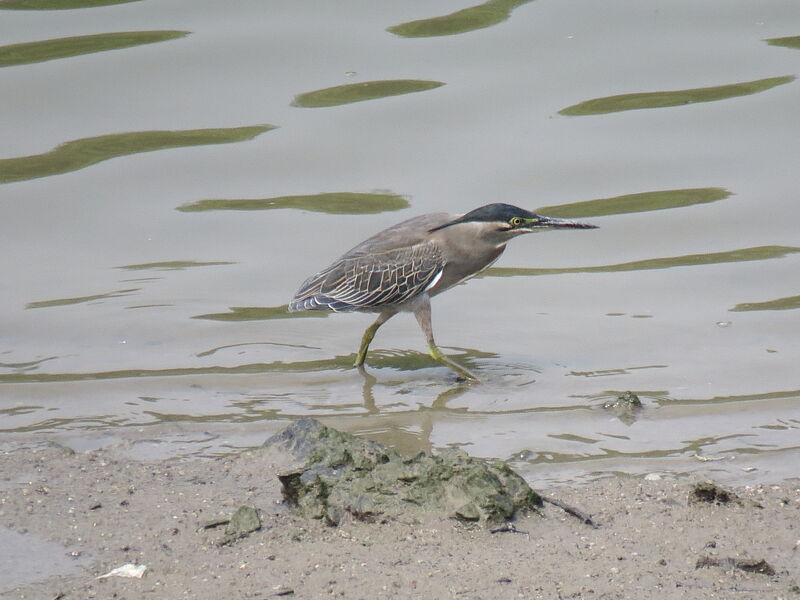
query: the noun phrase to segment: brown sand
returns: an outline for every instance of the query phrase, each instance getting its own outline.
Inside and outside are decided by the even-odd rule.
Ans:
[[[157,462],[138,462],[126,457],[124,447],[77,454],[54,446],[4,452],[0,485],[0,525],[27,534],[21,539],[47,539],[63,544],[56,553],[77,557],[70,573],[12,587],[9,573],[0,569],[0,597],[46,599],[141,598],[214,600],[248,598],[434,598],[438,599],[573,598],[699,599],[716,598],[800,598],[800,482],[734,490],[743,500],[724,504],[688,503],[691,479],[650,480],[623,477],[601,480],[587,486],[540,491],[591,513],[601,526],[595,530],[550,504],[542,513],[517,520],[515,532],[492,532],[441,517],[417,516],[386,523],[347,522],[337,528],[301,520],[280,506],[280,489],[275,474],[287,461],[273,452],[255,451],[216,460],[174,459]],[[257,507],[261,514],[263,529],[229,545],[219,546],[225,528],[203,529],[204,523],[228,516],[243,503]],[[98,576],[128,562],[148,566],[141,579]],[[742,571],[730,559],[765,560],[775,574]],[[29,557],[47,571],[51,555]],[[23,556],[26,547],[0,550]],[[698,562],[721,561],[721,566],[698,566]]]

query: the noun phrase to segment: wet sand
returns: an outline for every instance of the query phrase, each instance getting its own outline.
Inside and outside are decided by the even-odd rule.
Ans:
[[[223,598],[460,598],[469,599],[542,598],[800,598],[800,480],[735,489],[741,500],[724,503],[688,502],[695,479],[677,477],[652,480],[619,476],[579,487],[536,490],[590,513],[600,526],[594,529],[549,503],[541,513],[517,519],[513,531],[496,532],[438,516],[412,514],[399,520],[371,523],[347,521],[337,527],[300,519],[283,507],[277,474],[290,460],[272,450],[250,451],[213,460],[179,458],[150,462],[133,461],[125,444],[81,454],[52,444],[4,451],[0,479],[0,524],[15,541],[1,549],[0,598],[51,599],[122,598],[186,598],[216,600]],[[205,528],[206,523],[228,517],[242,504],[259,509],[262,529],[224,546],[224,526]],[[146,565],[142,578],[97,577],[125,564]]]

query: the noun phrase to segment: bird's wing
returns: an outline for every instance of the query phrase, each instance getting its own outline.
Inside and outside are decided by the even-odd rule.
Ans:
[[[434,285],[440,277],[445,265],[441,251],[435,243],[428,241],[410,246],[373,253],[349,253],[328,268],[306,280],[289,305],[289,311],[314,310],[350,311],[376,308],[406,302]]]

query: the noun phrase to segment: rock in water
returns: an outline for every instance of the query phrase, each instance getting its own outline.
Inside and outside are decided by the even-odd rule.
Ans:
[[[526,482],[503,461],[489,461],[473,458],[461,450],[449,449],[436,456],[419,455],[412,458],[403,457],[389,447],[326,427],[315,419],[304,418],[267,440],[263,447],[279,448],[291,454],[301,466],[279,474],[285,501],[307,517],[322,518],[334,526],[347,516],[366,521],[399,516],[414,507],[424,510],[441,512],[458,519],[493,524],[511,519],[519,512],[536,511],[542,504],[542,499]]]

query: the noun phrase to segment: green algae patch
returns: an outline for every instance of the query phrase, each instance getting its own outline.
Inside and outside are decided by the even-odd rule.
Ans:
[[[560,110],[559,114],[570,116],[596,115],[631,110],[671,107],[704,102],[710,102],[759,93],[795,80],[795,76],[782,76],[751,81],[711,87],[682,90],[625,94],[598,98],[579,103]]]
[[[109,371],[68,372],[56,373],[34,372],[30,371],[0,374],[0,384],[53,383],[113,380],[133,378],[154,378],[212,375],[266,374],[271,373],[306,373],[328,371],[352,371],[355,352],[323,359],[286,362],[281,360],[265,363],[250,363],[232,366],[211,365],[199,367],[177,367],[157,369],[126,369]],[[431,367],[434,363],[427,353],[405,353],[398,359],[395,353],[376,351],[370,363],[375,368],[397,368],[405,370],[413,370]],[[180,419],[196,422],[215,421],[247,420],[251,417],[233,413],[227,414],[196,417],[192,415],[180,415]],[[472,349],[464,349],[459,353],[448,355],[470,367],[475,366],[470,361],[476,358],[496,357],[496,355]],[[152,411],[147,412],[159,422],[174,421],[175,418]],[[45,421],[23,430],[33,431],[53,426],[52,422]],[[263,419],[262,412],[251,416],[253,420]],[[458,395],[463,388],[453,388],[452,392]],[[23,431],[21,427],[14,431]]]
[[[775,310],[790,310],[800,308],[800,296],[790,296],[769,301],[759,302],[741,303],[728,310],[734,312],[756,311]]]
[[[57,299],[31,302],[26,305],[27,309],[46,308],[85,303],[113,298],[125,296],[138,292],[140,288],[131,288],[104,293],[79,297]]]
[[[727,198],[733,194],[724,188],[709,187],[707,188],[696,188],[652,191],[591,200],[567,204],[548,206],[537,208],[535,212],[549,216],[571,219],[589,217],[653,211],[684,207],[714,202]]]
[[[498,24],[508,19],[512,10],[533,0],[491,0],[483,4],[470,7],[442,16],[408,22],[387,28],[388,31],[399,36],[412,38],[419,37],[429,37],[453,35],[469,32]]]
[[[42,154],[13,158],[0,159],[0,183],[20,181],[75,171],[109,159],[127,155],[173,148],[247,141],[276,127],[271,125],[258,125],[234,128],[149,131],[112,134],[74,140],[62,144],[50,151]]]
[[[159,369],[129,369],[110,371],[59,373],[49,373],[31,372],[0,374],[0,383],[57,383],[83,381],[114,380],[131,378],[212,375],[264,374],[269,373],[303,373],[336,370],[351,370],[353,366],[354,353],[327,359],[291,362],[276,361],[268,363],[251,363],[233,366],[178,367]],[[238,414],[197,416],[181,414],[179,419],[197,422],[237,420],[242,416]],[[148,410],[148,414],[159,422],[165,422],[177,420],[171,415]],[[26,429],[20,428],[14,431],[33,431],[53,426],[52,422],[47,421]],[[254,420],[263,419],[263,414],[253,416]]]
[[[372,214],[400,210],[411,206],[403,196],[389,193],[371,193],[331,192],[307,195],[286,196],[258,199],[207,199],[179,206],[177,210],[184,212],[198,212],[218,210],[250,211],[257,210],[292,209],[331,214]]]
[[[140,0],[0,0],[0,10],[58,10],[88,8],[122,4],[139,1]]]
[[[800,36],[791,36],[789,37],[771,38],[765,40],[769,45],[796,49],[800,49]]]
[[[265,320],[298,318],[324,318],[328,316],[327,312],[316,311],[288,312],[288,305],[282,305],[273,307],[231,307],[229,312],[225,313],[212,313],[193,316],[192,318],[219,321],[244,321]]]
[[[403,457],[389,447],[373,441],[360,439],[325,426],[315,419],[303,418],[266,441],[263,447],[287,452],[299,463],[296,467],[279,474],[285,501],[304,517],[324,520],[327,524],[336,525],[348,518],[371,522],[401,517],[413,510],[438,512],[460,520],[494,524],[512,519],[516,514],[535,511],[542,506],[542,499],[527,483],[504,462],[476,459],[459,450],[449,449],[436,456],[418,455],[412,458]]]
[[[424,80],[381,80],[337,86],[296,95],[291,106],[309,108],[328,107],[394,96],[425,91],[437,88],[445,84],[443,82]]]
[[[116,267],[118,269],[138,271],[139,270],[182,270],[195,267],[215,266],[237,264],[229,261],[212,261],[208,262],[190,261],[161,261],[163,262],[144,263],[127,265]]]
[[[184,37],[190,32],[184,31],[138,31],[110,33],[62,38],[0,46],[0,67],[35,63],[93,53],[126,48],[146,44],[161,42]]]
[[[553,268],[490,268],[475,277],[492,276],[506,277],[550,275],[570,273],[593,273],[649,270],[737,262],[755,261],[781,258],[791,254],[800,252],[800,248],[796,247],[776,246],[761,246],[725,252],[687,255],[650,259],[618,264],[587,267]]]

